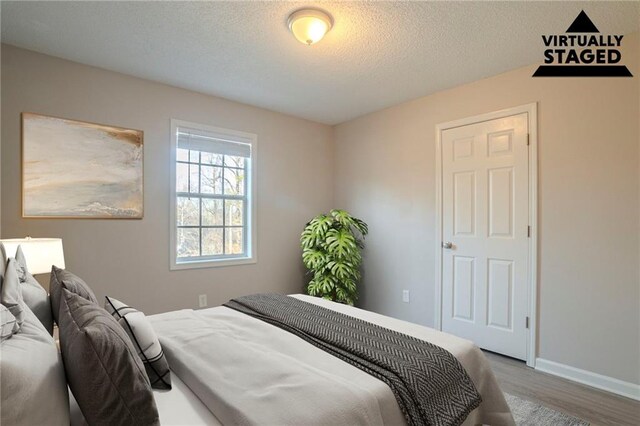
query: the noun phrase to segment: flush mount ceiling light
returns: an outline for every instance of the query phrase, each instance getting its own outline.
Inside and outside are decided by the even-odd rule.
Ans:
[[[298,41],[308,45],[314,44],[321,40],[324,36],[332,27],[333,23],[331,18],[326,12],[316,9],[301,9],[291,14],[288,19],[288,27]]]

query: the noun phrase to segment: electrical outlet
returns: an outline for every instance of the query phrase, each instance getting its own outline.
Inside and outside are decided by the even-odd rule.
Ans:
[[[198,298],[199,308],[203,308],[207,307],[207,295],[205,294],[201,294]]]
[[[410,301],[410,294],[409,290],[403,290],[402,295],[402,301],[405,303],[409,303]]]

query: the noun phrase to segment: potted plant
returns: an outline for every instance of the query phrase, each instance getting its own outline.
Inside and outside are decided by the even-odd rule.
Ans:
[[[343,210],[332,210],[327,214],[322,214],[316,217],[307,224],[301,236],[302,258],[305,266],[312,277],[306,288],[307,294],[346,304],[353,305],[358,298],[357,284],[361,276],[359,269],[362,261],[360,250],[364,248],[363,241],[368,232],[368,227],[366,223]]]

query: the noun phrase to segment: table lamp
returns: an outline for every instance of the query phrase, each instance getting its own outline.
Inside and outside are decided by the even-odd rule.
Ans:
[[[59,238],[35,238],[27,237],[22,239],[1,239],[0,241],[4,246],[8,257],[15,257],[16,250],[20,245],[25,256],[28,270],[32,275],[50,273],[52,265],[65,269],[65,264],[62,240]]]

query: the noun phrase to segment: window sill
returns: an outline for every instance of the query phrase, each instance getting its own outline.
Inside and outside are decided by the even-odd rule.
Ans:
[[[239,258],[222,259],[212,260],[198,260],[177,262],[173,261],[170,266],[170,270],[178,270],[195,269],[210,268],[234,266],[253,264],[257,263],[257,259],[254,257],[243,257]]]

